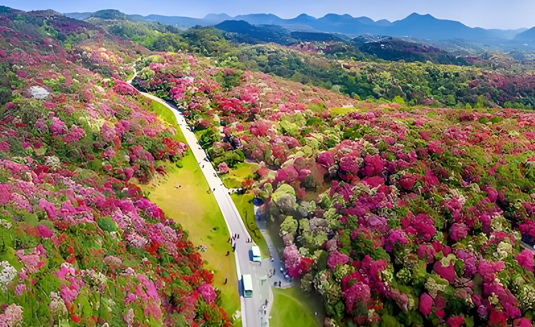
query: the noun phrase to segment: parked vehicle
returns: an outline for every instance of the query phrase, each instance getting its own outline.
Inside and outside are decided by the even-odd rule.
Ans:
[[[250,274],[243,274],[242,277],[242,281],[244,292],[243,290],[243,295],[245,298],[249,298],[252,297],[253,293],[253,287],[252,278]]]

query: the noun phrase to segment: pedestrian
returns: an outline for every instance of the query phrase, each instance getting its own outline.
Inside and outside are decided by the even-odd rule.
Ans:
[[[237,238],[239,239],[239,234],[237,234]]]
[[[227,284],[228,278],[226,278],[224,284],[225,286]]]
[[[229,256],[230,251],[227,251],[226,255],[224,256]]]
[[[229,235],[229,238],[227,242],[231,242],[231,238],[232,239]]]
[[[281,281],[279,281],[279,287],[281,287]]]

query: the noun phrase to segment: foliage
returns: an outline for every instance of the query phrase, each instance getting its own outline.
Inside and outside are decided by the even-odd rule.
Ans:
[[[227,315],[216,303],[217,294],[211,285],[213,274],[204,268],[202,258],[180,225],[165,217],[160,208],[144,198],[139,185],[165,173],[165,165],[181,160],[187,145],[177,140],[176,130],[147,110],[150,104],[132,87],[121,80],[131,70],[128,66],[137,52],[133,43],[99,35],[103,31],[87,23],[66,19],[62,15],[18,12],[8,12],[0,18],[0,70],[3,76],[0,104],[0,201],[2,208],[0,215],[0,326],[35,326],[46,322],[53,325],[174,326],[230,326]],[[71,42],[68,52],[63,45],[65,40]],[[75,35],[85,35],[78,42]]]
[[[280,226],[285,247],[283,255],[288,275],[303,278],[305,287],[314,289],[323,297],[328,316],[337,323],[350,321],[357,325],[458,325],[464,322],[479,326],[491,326],[525,322],[531,315],[532,303],[525,290],[534,288],[533,255],[521,250],[520,241],[535,239],[532,192],[535,188],[533,138],[534,114],[514,109],[464,110],[429,108],[405,109],[398,103],[373,104],[359,101],[328,91],[278,79],[265,74],[243,71],[239,84],[230,89],[221,87],[214,76],[219,72],[230,77],[234,72],[228,69],[215,67],[207,60],[181,54],[160,54],[166,61],[160,66],[152,65],[154,76],[138,82],[158,90],[160,84],[168,84],[169,96],[184,108],[186,115],[205,130],[220,130],[220,138],[213,137],[213,161],[240,150],[248,160],[259,164],[253,192],[267,199],[270,214]],[[182,67],[171,75],[165,75],[166,67]],[[353,108],[345,111],[330,108]]]

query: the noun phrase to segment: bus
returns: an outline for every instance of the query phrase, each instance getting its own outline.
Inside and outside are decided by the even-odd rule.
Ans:
[[[253,262],[260,262],[262,261],[261,256],[260,250],[258,246],[257,245],[253,245],[252,248],[252,256]]]
[[[243,291],[243,295],[245,298],[249,298],[252,297],[253,293],[253,286],[252,279],[250,274],[244,274],[242,275]]]

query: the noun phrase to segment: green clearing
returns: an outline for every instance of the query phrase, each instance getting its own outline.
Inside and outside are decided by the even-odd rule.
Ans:
[[[339,115],[344,115],[353,112],[355,112],[360,111],[356,108],[352,107],[337,107],[329,109],[330,113],[334,116]]]
[[[243,181],[249,177],[255,174],[260,167],[258,164],[252,163],[248,163],[245,162],[238,164],[236,168],[231,168],[228,174],[221,174],[220,176],[224,184],[227,188],[232,189],[241,187]]]
[[[263,258],[270,258],[269,250],[266,242],[263,236],[257,226],[254,215],[254,207],[253,200],[254,196],[251,194],[231,194],[231,198],[236,206],[247,229],[254,241],[259,247]]]
[[[274,301],[271,313],[270,326],[288,326],[311,327],[323,326],[323,307],[322,303],[312,296],[313,295],[296,288],[282,289],[273,288]],[[318,312],[317,316],[313,313]]]
[[[184,167],[179,169],[173,165],[168,165],[166,169],[167,176],[157,179],[150,185],[140,186],[148,194],[148,198],[162,209],[166,215],[181,224],[184,230],[188,232],[189,238],[195,245],[204,245],[208,248],[202,255],[206,269],[215,271],[213,285],[221,290],[220,304],[231,318],[239,308],[240,302],[237,281],[235,261],[231,246],[227,241],[230,236],[224,219],[217,203],[213,195],[207,192],[209,188],[206,180],[193,155],[188,151],[182,161]],[[174,115],[169,109],[156,101],[152,101],[150,109],[177,129],[177,139],[185,141]],[[241,326],[241,318],[234,322],[234,326]],[[225,256],[227,251],[230,251],[230,256]],[[228,282],[224,284],[226,277]]]

